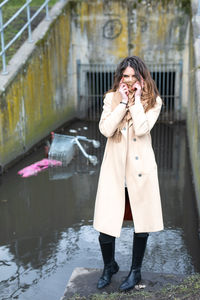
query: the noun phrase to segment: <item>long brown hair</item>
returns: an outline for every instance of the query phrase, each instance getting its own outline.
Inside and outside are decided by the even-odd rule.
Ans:
[[[115,73],[114,78],[114,82],[111,90],[107,91],[110,92],[116,92],[119,87],[120,81],[122,79],[124,70],[128,67],[128,66],[133,68],[135,72],[135,76],[142,86],[142,78],[144,82],[144,85],[142,89],[142,93],[141,98],[145,101],[146,99],[148,104],[145,110],[146,111],[147,111],[155,105],[156,101],[156,97],[159,96],[159,93],[155,83],[151,76],[149,71],[142,59],[136,56],[130,56],[123,59],[123,60],[118,66]]]

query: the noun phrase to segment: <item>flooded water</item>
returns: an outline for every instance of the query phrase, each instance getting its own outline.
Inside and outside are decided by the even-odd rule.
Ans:
[[[42,159],[44,155],[43,146],[38,151],[30,155],[17,164],[1,177],[0,188],[0,299],[41,300],[58,300],[63,294],[68,280],[75,267],[102,267],[102,261],[98,243],[98,234],[92,226],[93,211],[99,172],[100,163],[96,166],[88,164],[82,153],[77,152],[68,169],[60,168],[48,169],[35,176],[27,178],[21,178],[16,172],[30,164]],[[161,192],[165,226],[165,231],[150,234],[148,245],[143,265],[143,271],[189,274],[200,271],[200,241],[198,231],[198,218],[192,180],[185,129],[185,125],[157,125],[153,132],[153,142],[159,168],[159,177]],[[76,122],[62,132],[66,134],[75,134],[72,129],[77,130],[77,134],[101,141],[101,148],[96,149],[89,145],[84,144],[87,152],[98,157],[99,163],[102,158],[105,140],[98,131],[98,124],[94,122]],[[121,236],[116,242],[116,258],[122,270],[128,270],[131,262],[131,255],[133,228],[131,222],[126,222],[122,230]]]

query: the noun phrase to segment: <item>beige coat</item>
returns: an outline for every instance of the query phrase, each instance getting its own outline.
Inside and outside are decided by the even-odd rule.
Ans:
[[[123,221],[125,206],[125,178],[127,185],[134,224],[135,232],[151,232],[158,231],[163,229],[163,223],[160,196],[157,172],[157,165],[152,147],[150,131],[154,125],[159,115],[162,104],[160,97],[157,97],[155,106],[146,113],[145,113],[141,103],[133,105],[130,109],[132,120],[123,128],[121,141],[117,143],[111,138],[126,112],[126,106],[120,103],[112,112],[111,109],[112,98],[115,93],[108,93],[104,100],[104,104],[99,126],[100,132],[108,138],[101,167],[95,205],[94,222],[93,226],[98,231],[119,238]]]

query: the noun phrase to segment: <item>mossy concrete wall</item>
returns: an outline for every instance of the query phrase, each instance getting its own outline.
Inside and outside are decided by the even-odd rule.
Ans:
[[[0,75],[0,166],[4,166],[29,149],[36,143],[46,136],[49,132],[62,124],[74,116],[75,110],[75,104],[74,95],[71,91],[70,84],[70,47],[71,43],[70,26],[70,11],[67,6],[60,2],[55,6],[51,12],[51,20],[48,22],[44,20],[33,34],[34,43],[28,45],[28,43],[24,44],[9,64],[8,68],[9,74],[5,76]]]
[[[182,98],[182,109],[181,114],[183,119],[185,119],[187,102],[188,88],[188,68],[189,44],[190,6],[184,1],[145,0],[139,1],[132,0],[116,1],[100,1],[96,0],[90,1],[83,1],[71,1],[72,26],[73,46],[74,57],[80,59],[81,63],[88,64],[92,63],[117,64],[127,55],[137,55],[143,58],[147,63],[163,64],[173,63],[178,64],[181,60],[183,64],[182,75],[183,81],[181,86],[180,80],[176,80],[176,91],[181,90]]]
[[[193,177],[196,193],[199,215],[200,217],[200,17],[198,14],[198,0],[192,0],[192,21],[190,33],[190,53],[189,84],[189,91],[187,113],[187,126],[189,145],[190,155],[192,166],[193,173]]]
[[[4,166],[27,150],[44,137],[51,131],[75,115],[78,102],[77,95],[77,60],[84,64],[97,63],[107,64],[112,63],[116,64],[127,55],[137,55],[143,58],[148,63],[177,63],[181,60],[183,61],[182,110],[183,117],[187,106],[188,87],[187,80],[189,50],[189,27],[190,21],[188,6],[184,6],[185,1],[169,0],[141,0],[111,0],[107,1],[99,0],[80,0],[68,1],[58,1],[51,13],[52,17],[50,22],[43,21],[36,30],[35,44],[31,46],[26,43],[10,63],[8,77],[0,76],[0,104],[1,108],[0,125],[0,165]],[[176,88],[180,89],[181,82],[176,81]],[[28,54],[24,55],[23,51],[29,49]]]
[[[172,62],[176,62],[183,58],[183,54],[185,49],[188,44],[187,35],[189,23],[189,10],[186,10],[176,4],[176,1],[155,1],[131,1],[127,0],[121,1],[105,1],[93,0],[83,1],[71,1],[72,19],[72,29],[74,46],[77,46],[77,53],[76,57],[78,57],[85,62],[117,63],[127,55],[137,55],[143,57],[145,61],[163,63]]]

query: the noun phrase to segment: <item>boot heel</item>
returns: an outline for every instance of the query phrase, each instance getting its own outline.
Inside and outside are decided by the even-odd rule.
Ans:
[[[135,286],[136,285],[140,283],[141,279],[141,274],[140,269],[136,270],[131,270],[129,274],[123,283],[120,285],[119,290],[119,291],[124,292],[128,291],[134,288]]]
[[[118,264],[115,261],[114,264],[105,266],[104,271],[103,269],[103,273],[99,280],[97,284],[97,288],[100,289],[104,288],[105,287],[110,284],[113,273],[114,274],[118,272],[119,268]]]

